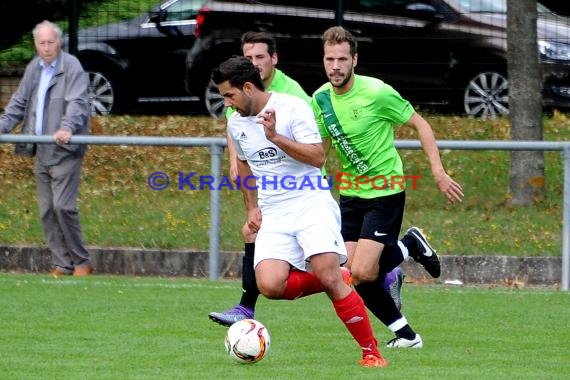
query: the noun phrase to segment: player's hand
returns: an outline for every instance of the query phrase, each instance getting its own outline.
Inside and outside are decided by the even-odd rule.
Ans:
[[[458,203],[462,202],[464,195],[461,185],[451,178],[447,173],[443,173],[442,175],[438,176],[435,180],[440,190],[448,200],[452,203]]]
[[[230,163],[230,178],[231,182],[235,185],[237,185],[237,178],[239,173],[238,170],[237,166],[237,162],[236,162],[232,160]]]
[[[257,123],[263,125],[266,137],[271,142],[277,134],[276,129],[276,125],[275,110],[271,108],[264,110],[264,111],[258,115]]]
[[[257,233],[261,227],[262,217],[259,207],[256,207],[248,211],[247,220],[247,225],[249,229],[252,233]]]

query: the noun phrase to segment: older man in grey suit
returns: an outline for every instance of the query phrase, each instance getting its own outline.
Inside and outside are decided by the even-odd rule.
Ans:
[[[51,251],[53,266],[51,274],[57,277],[65,275],[86,276],[92,273],[91,256],[85,247],[76,202],[78,194],[83,159],[86,149],[86,145],[68,144],[73,134],[88,134],[90,110],[88,99],[88,78],[80,63],[74,56],[62,51],[62,31],[57,25],[48,21],[43,21],[34,27],[33,34],[37,55],[27,66],[20,84],[0,118],[0,133],[8,133],[21,123],[23,134],[48,135],[53,136],[56,144],[22,144],[16,146],[16,153],[36,156],[34,169],[38,191],[41,222],[47,244]]]

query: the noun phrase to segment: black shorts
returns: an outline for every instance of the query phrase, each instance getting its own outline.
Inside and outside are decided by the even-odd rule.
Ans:
[[[403,191],[392,195],[368,199],[353,197],[340,196],[339,202],[341,213],[342,234],[344,241],[350,241],[355,242],[362,238],[373,240],[385,245],[392,244],[397,244],[398,239],[403,220],[405,201],[405,192]]]

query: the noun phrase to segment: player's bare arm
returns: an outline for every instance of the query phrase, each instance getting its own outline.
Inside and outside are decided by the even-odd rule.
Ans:
[[[463,190],[460,184],[458,183],[446,173],[442,163],[434,134],[432,129],[428,122],[423,117],[415,112],[406,124],[416,128],[423,149],[429,160],[433,177],[439,189],[451,203],[456,203],[461,202],[464,196]]]
[[[315,144],[309,144],[297,142],[277,133],[275,126],[276,126],[275,109],[268,109],[258,115],[258,124],[262,124],[265,130],[266,138],[280,148],[291,157],[298,161],[320,168],[324,165],[325,159],[324,150],[321,143]]]
[[[256,182],[248,162],[237,159],[237,168],[241,183],[241,188],[247,213],[247,223],[248,227],[252,233],[257,233],[261,225],[261,213],[257,204]]]
[[[226,134],[228,152],[230,164],[230,180],[234,183],[236,183],[236,178],[238,174],[237,163],[238,160],[237,155],[233,141],[230,136]]]

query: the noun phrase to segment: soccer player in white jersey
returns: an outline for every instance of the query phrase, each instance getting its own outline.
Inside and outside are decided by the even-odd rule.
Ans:
[[[241,38],[242,55],[252,62],[259,70],[262,80],[267,91],[283,93],[294,95],[304,100],[310,105],[311,99],[297,82],[276,67],[278,62],[277,45],[275,38],[267,32],[250,31],[244,33]],[[241,230],[244,241],[244,254],[242,258],[242,289],[239,302],[229,309],[222,311],[213,311],[209,313],[209,319],[224,326],[230,326],[239,320],[255,317],[255,309],[259,294],[256,283],[253,265],[256,234],[251,231],[245,223]],[[404,273],[397,267],[387,274],[383,285],[393,298],[399,309],[401,304],[400,291],[403,283]],[[227,148],[230,161],[230,177],[233,182],[237,174],[237,159],[232,140],[228,136],[227,143]],[[229,119],[234,112],[233,108],[227,107],[226,118]]]
[[[350,275],[339,266],[346,261],[347,255],[340,231],[340,210],[320,172],[325,158],[320,136],[312,111],[305,101],[287,94],[266,92],[257,68],[245,57],[234,56],[221,64],[213,73],[213,78],[227,106],[233,107],[236,112],[228,119],[228,133],[234,143],[238,159],[238,184],[243,192],[249,228],[257,234],[254,262],[256,281],[261,294],[270,299],[295,299],[324,291],[331,300],[336,313],[361,348],[362,358],[358,363],[365,367],[385,367],[388,362],[381,356],[362,298],[348,284]],[[305,271],[305,262],[310,262],[311,271]]]

